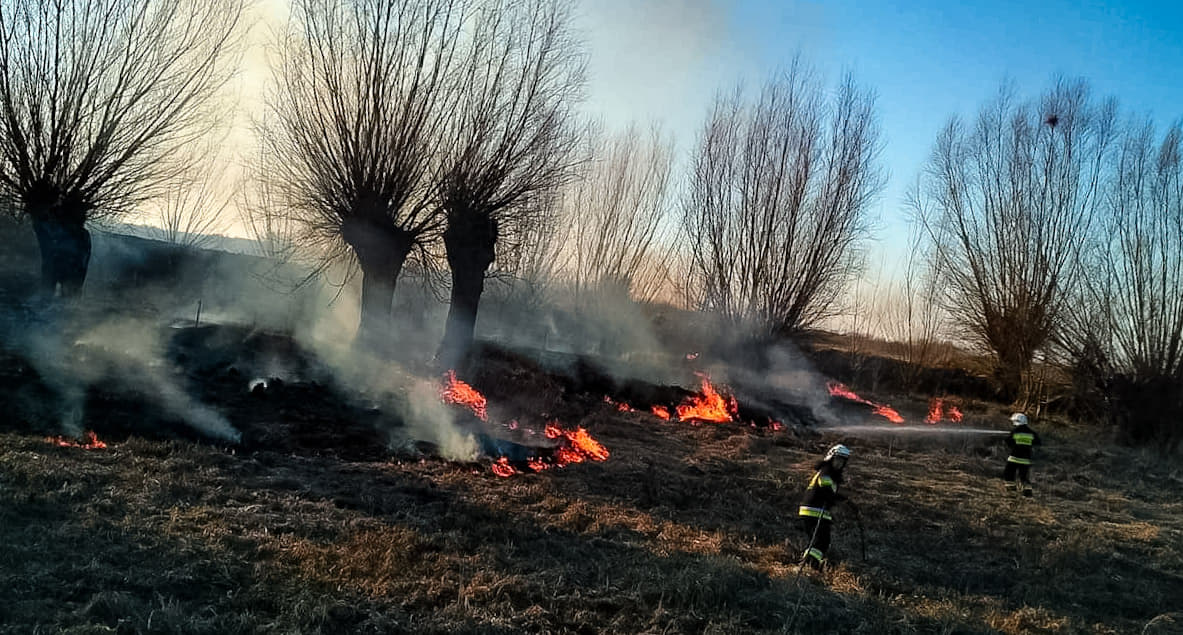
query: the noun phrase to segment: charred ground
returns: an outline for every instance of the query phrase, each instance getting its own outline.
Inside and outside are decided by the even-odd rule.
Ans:
[[[666,423],[645,412],[621,412],[602,398],[675,401],[681,388],[615,380],[587,360],[536,359],[494,347],[485,348],[470,374],[494,407],[525,408],[586,428],[612,452],[609,460],[504,479],[491,474],[486,463],[459,463],[436,458],[429,447],[390,447],[388,431],[402,423],[350,387],[321,374],[315,361],[285,338],[245,329],[207,328],[174,333],[168,357],[188,389],[221,409],[243,434],[240,444],[204,442],[121,387],[90,387],[86,423],[112,445],[106,451],[59,447],[46,442],[35,410],[20,410],[39,389],[36,372],[10,351],[0,363],[6,402],[13,405],[0,441],[0,630],[94,632],[780,632],[801,604],[792,629],[804,632],[1125,632],[1168,627],[1183,591],[1183,471],[1176,461],[1113,446],[1078,430],[1046,422],[1034,501],[1006,497],[996,477],[1005,455],[1001,444],[972,435],[840,436],[801,420],[777,432],[766,426]],[[813,460],[834,441],[846,441],[857,451],[848,492],[861,506],[869,552],[863,562],[850,511],[839,514],[835,569],[824,578],[796,577],[792,567],[805,543],[792,514]],[[266,357],[279,355],[307,360],[294,379],[249,389]],[[1000,408],[968,401],[966,426],[990,427]],[[923,410],[923,403],[895,403],[903,409]]]

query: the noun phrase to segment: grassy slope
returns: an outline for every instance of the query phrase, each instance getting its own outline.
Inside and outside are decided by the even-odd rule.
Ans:
[[[359,463],[324,457],[261,452],[246,456],[204,445],[133,438],[102,452],[53,447],[38,437],[11,432],[0,436],[0,632],[386,632],[782,632],[800,596],[801,608],[794,629],[804,632],[1131,632],[1183,604],[1183,470],[1178,463],[1161,462],[1127,449],[1097,448],[1065,431],[1045,430],[1048,446],[1036,468],[1037,499],[1029,501],[1005,497],[996,478],[1005,453],[997,446],[919,441],[889,444],[856,439],[849,494],[860,504],[867,527],[869,561],[860,561],[854,524],[840,523],[834,552],[841,563],[824,578],[795,577],[791,565],[804,544],[792,514],[811,461],[837,437],[760,433],[735,428],[661,423],[646,414],[613,412],[608,406],[582,422],[613,451],[610,461],[502,480],[482,469],[429,459]]]

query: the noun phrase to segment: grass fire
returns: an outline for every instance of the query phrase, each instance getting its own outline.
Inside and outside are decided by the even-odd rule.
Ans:
[[[476,633],[1183,633],[1183,125],[1170,118],[1183,96],[1167,71],[1180,63],[1178,25],[1143,6],[1050,13],[1042,4],[896,9],[881,3],[630,2],[626,0],[11,0],[0,12],[0,633]],[[1065,63],[1098,73],[1096,88],[1128,90],[1122,102],[1058,71]],[[1021,80],[990,87],[982,78],[1006,74],[1021,59]],[[824,62],[809,51],[810,31],[826,32]]]

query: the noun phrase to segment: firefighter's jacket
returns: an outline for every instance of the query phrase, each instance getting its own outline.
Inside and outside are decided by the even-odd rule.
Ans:
[[[835,470],[830,462],[822,462],[818,466],[810,481],[798,510],[798,516],[820,518],[827,520],[832,520],[831,510],[839,501],[846,499],[837,492],[842,480],[841,470]]]
[[[1033,447],[1041,443],[1039,436],[1027,425],[1021,425],[1013,428],[1006,440],[1007,445],[1011,451],[1007,461],[1021,465],[1030,465],[1032,461]]]

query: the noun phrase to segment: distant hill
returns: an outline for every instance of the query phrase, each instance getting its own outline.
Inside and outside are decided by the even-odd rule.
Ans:
[[[255,240],[217,235],[195,235],[182,233],[185,237],[195,239],[182,241],[187,244],[199,244],[201,249],[256,256],[263,255]],[[125,235],[165,243],[163,230],[157,227],[125,223],[114,223],[94,229],[102,232],[117,235]]]

